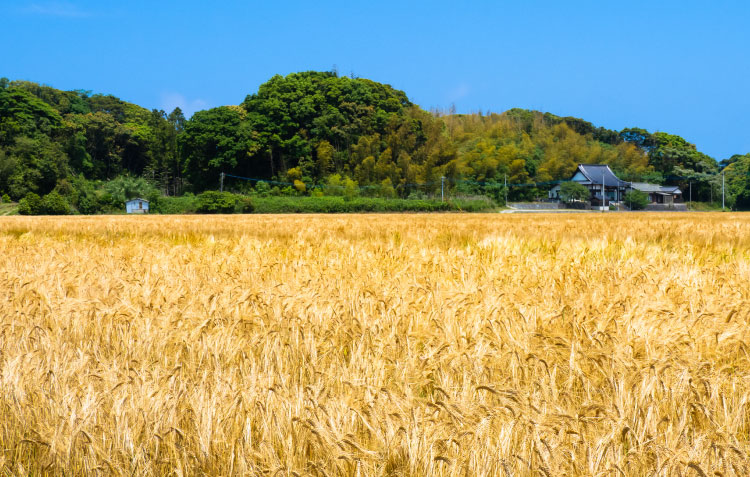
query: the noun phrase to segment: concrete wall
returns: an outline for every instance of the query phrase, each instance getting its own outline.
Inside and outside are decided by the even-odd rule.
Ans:
[[[687,205],[683,203],[665,204],[653,204],[653,203],[646,206],[645,210],[650,211],[687,211]]]

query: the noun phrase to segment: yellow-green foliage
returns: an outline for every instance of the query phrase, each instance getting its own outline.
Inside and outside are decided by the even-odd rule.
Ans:
[[[0,231],[0,473],[10,475],[519,475],[748,475],[750,471],[750,361],[750,217],[740,214],[684,214],[540,215],[436,215],[2,218]]]

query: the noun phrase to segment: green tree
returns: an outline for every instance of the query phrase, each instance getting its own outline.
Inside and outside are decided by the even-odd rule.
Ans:
[[[632,189],[627,192],[624,196],[623,201],[631,210],[644,210],[649,203],[649,199],[648,194],[638,190]]]
[[[238,203],[238,197],[228,192],[206,191],[197,196],[197,210],[199,213],[210,214],[226,214],[233,213]]]
[[[247,171],[251,171],[250,159],[261,147],[252,130],[250,123],[243,120],[246,114],[241,108],[224,106],[196,113],[185,125],[184,130],[178,139],[184,155],[184,173],[195,189],[199,191],[218,186],[220,172],[249,175]]]
[[[111,199],[111,205],[118,209],[122,209],[125,205],[125,201],[136,198],[144,198],[153,197],[155,193],[158,196],[158,191],[153,184],[141,177],[122,175],[104,183],[102,187],[109,195]]]
[[[347,177],[342,180],[343,191],[343,195],[346,200],[350,200],[354,198],[359,196],[360,191],[357,182]]]
[[[380,182],[379,193],[380,196],[386,198],[394,198],[396,194],[391,179],[387,177]]]
[[[33,193],[29,193],[19,201],[19,207],[18,211],[20,215],[38,215],[42,213],[42,200],[37,194]]]
[[[590,190],[578,182],[568,181],[560,184],[560,198],[565,202],[584,201],[590,198]]]
[[[41,212],[46,215],[66,215],[70,214],[70,206],[65,198],[58,193],[53,191],[42,198],[41,205]]]

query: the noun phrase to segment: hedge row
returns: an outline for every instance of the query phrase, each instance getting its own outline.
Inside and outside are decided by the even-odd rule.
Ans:
[[[342,197],[256,197],[252,199],[256,213],[346,213],[369,212],[413,212],[464,211],[478,211],[490,209],[496,207],[491,200],[476,199],[459,201],[416,200],[404,199],[356,198],[347,201]]]

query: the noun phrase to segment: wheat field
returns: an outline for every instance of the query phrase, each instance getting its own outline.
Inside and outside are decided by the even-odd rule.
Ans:
[[[0,232],[0,475],[275,475],[366,476],[749,475],[750,464],[750,216],[738,214],[631,214],[241,216],[1,218]]]

